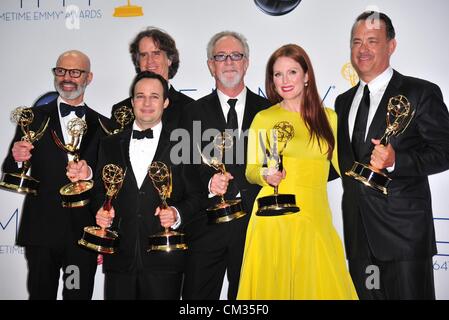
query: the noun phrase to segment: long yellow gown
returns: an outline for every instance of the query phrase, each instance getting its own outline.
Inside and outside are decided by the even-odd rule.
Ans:
[[[266,147],[266,134],[258,135],[259,130],[269,129],[281,121],[287,121],[293,125],[295,132],[293,139],[289,141],[283,152],[283,159],[287,177],[279,184],[279,193],[295,194],[297,203],[301,212],[287,215],[263,217],[254,215],[258,208],[256,200],[248,227],[238,295],[237,299],[357,299],[357,295],[347,267],[341,240],[333,225],[327,194],[327,181],[330,163],[327,159],[327,143],[321,142],[321,152],[316,140],[310,140],[310,134],[299,113],[288,111],[277,104],[257,114],[252,124],[248,142],[248,163],[245,175],[250,182],[262,186],[257,198],[273,194],[273,188],[263,180],[261,171],[264,154],[259,140],[261,136]],[[326,109],[327,115],[336,138],[337,116],[333,110]],[[336,146],[333,153],[332,164],[338,169]]]

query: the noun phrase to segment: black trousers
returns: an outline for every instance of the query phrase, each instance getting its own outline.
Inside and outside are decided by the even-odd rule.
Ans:
[[[156,271],[145,269],[137,271],[133,271],[124,273],[116,272],[105,272],[105,299],[108,300],[180,300],[183,281],[183,272],[174,272]]]
[[[249,214],[242,218],[225,223],[206,226],[206,232],[202,235],[191,242],[188,252],[187,260],[186,275],[183,292],[183,300],[219,300],[224,278],[226,271],[229,284],[227,296],[229,300],[235,300],[237,295],[247,227]]]
[[[95,252],[82,248],[75,243],[71,243],[59,248],[53,248],[41,246],[25,246],[25,257],[27,261],[28,269],[28,275],[27,284],[30,300],[55,300],[57,297],[61,268],[63,272],[63,280],[64,286],[62,292],[62,296],[64,300],[88,300],[92,298],[95,276],[97,265],[97,255]]]
[[[349,260],[349,269],[360,300],[435,300],[435,295],[432,258],[422,260],[404,261],[394,261],[382,262],[373,258],[361,260]]]
[[[353,231],[356,241],[351,249],[357,253],[355,258],[349,258],[349,270],[355,286],[359,299],[364,300],[406,300],[404,299],[435,300],[435,294],[432,257],[424,258],[420,260],[384,261],[376,259],[370,247],[362,221],[359,213],[359,221],[356,227]]]

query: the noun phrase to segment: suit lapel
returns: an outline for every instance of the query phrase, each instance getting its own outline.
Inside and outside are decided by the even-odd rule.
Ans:
[[[93,136],[95,135],[97,127],[98,127],[98,118],[95,112],[86,105],[86,109],[85,120],[87,126],[87,130],[85,135],[82,138],[81,144],[80,147],[80,154],[84,154],[89,145],[93,140]]]
[[[342,121],[340,131],[339,131],[342,136],[342,143],[345,144],[338,147],[348,151],[347,154],[351,156],[351,160],[354,160],[355,158],[354,152],[351,143],[351,139],[349,131],[349,113],[351,108],[352,102],[357,91],[358,85],[353,87],[343,99],[342,104],[343,109],[342,110],[341,117]]]
[[[211,99],[210,103],[207,103],[210,112],[210,116],[209,117],[211,118],[212,122],[210,127],[219,129],[220,131],[224,131],[226,127],[226,119],[223,113],[223,110],[220,103],[217,92],[215,89],[214,91],[210,98]]]
[[[51,104],[49,105],[49,109],[48,114],[50,117],[49,127],[48,127],[47,131],[52,131],[56,133],[57,136],[61,141],[64,145],[64,138],[60,121],[59,116],[59,112],[57,103],[57,99]],[[67,153],[58,147],[57,148],[60,152],[57,153],[61,156],[61,161],[69,162],[68,161],[68,157]],[[53,141],[53,137],[52,137],[50,132],[49,133],[51,138],[49,138]],[[57,146],[55,142],[52,142],[56,145],[54,146]]]
[[[174,88],[172,85],[171,86],[168,93],[169,102],[169,106],[166,108],[168,108],[173,104],[177,104],[175,103],[179,100],[178,93]]]
[[[166,154],[170,147],[169,138],[170,140],[170,133],[165,129],[167,128],[163,127],[161,133],[158,143],[158,145],[154,156],[153,161],[167,159]]]
[[[251,124],[254,117],[260,109],[258,109],[259,105],[258,107],[254,101],[253,103],[253,95],[254,95],[247,87],[247,93],[245,107],[241,131],[243,132],[248,129],[249,129]]]
[[[130,160],[129,153],[129,148],[131,136],[131,129],[132,128],[128,127],[121,133],[120,146],[120,150],[122,159],[126,166],[126,176],[129,176],[128,179],[132,179],[130,181],[133,185],[135,189],[138,189],[138,187]]]
[[[170,139],[170,134],[167,130],[167,128],[163,126],[156,150],[156,151],[152,160],[152,162],[156,161],[160,161],[164,163],[169,167],[170,167],[170,163],[166,160],[170,158],[166,156],[168,151],[169,153],[170,148],[169,137]],[[151,181],[148,174],[147,174],[141,186],[141,189],[145,188],[146,184],[152,185],[151,186],[151,188],[154,189]]]

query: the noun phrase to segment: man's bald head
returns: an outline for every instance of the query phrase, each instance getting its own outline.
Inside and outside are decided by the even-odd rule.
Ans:
[[[58,58],[54,72],[55,77],[54,82],[56,89],[62,98],[68,103],[75,105],[83,102],[85,90],[88,84],[92,81],[93,75],[90,71],[90,60],[88,56],[82,52],[77,50],[70,50],[61,54]]]
[[[59,56],[57,61],[57,65],[59,64],[61,60],[69,57],[73,59],[79,60],[80,65],[82,65],[82,69],[88,72],[90,72],[90,60],[88,56],[82,52],[78,50],[70,50],[63,53]]]

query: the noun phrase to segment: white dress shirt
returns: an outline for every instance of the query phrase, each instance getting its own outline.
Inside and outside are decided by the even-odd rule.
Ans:
[[[132,135],[131,138],[129,148],[129,154],[130,160],[137,183],[139,189],[148,173],[148,169],[153,160],[158,145],[161,132],[162,128],[162,124],[160,121],[157,125],[152,128],[153,132],[153,139],[146,138],[142,139],[132,139]],[[133,126],[133,130],[142,131],[134,121]]]
[[[378,76],[369,83],[367,84],[360,79],[360,84],[354,97],[349,114],[348,119],[348,123],[351,142],[356,117],[359,105],[361,100],[363,96],[363,90],[365,85],[368,85],[370,92],[370,104],[368,116],[368,120],[365,135],[365,139],[366,139],[369,128],[379,105],[381,100],[390,81],[393,75],[393,69],[389,66],[385,71]],[[378,137],[379,139],[382,137]]]
[[[242,129],[242,126],[245,108],[247,91],[246,87],[244,87],[244,89],[235,97],[230,97],[225,94],[219,90],[217,88],[217,93],[223,113],[225,120],[227,119],[227,116],[230,109],[228,102],[229,99],[237,99],[237,104],[236,102],[235,108],[237,115],[239,132],[239,136]]]
[[[59,96],[57,100],[58,112],[59,120],[63,137],[58,137],[63,139],[63,143],[67,144],[71,142],[71,137],[67,129],[67,125],[72,119],[77,118],[76,113],[72,112],[67,115],[68,116],[62,117],[60,111],[60,107],[59,107],[61,102],[68,104],[71,104],[66,101],[60,96]],[[68,160],[71,161],[73,160],[74,156],[70,154],[68,154]],[[75,105],[78,106],[82,106],[85,104],[84,101],[79,104]],[[82,135],[79,140],[79,146],[81,145],[82,137]],[[85,120],[85,114],[81,119]]]
[[[366,84],[363,80],[360,80],[360,84],[354,97],[349,114],[348,119],[349,132],[351,141],[355,123],[357,113],[360,102],[363,96],[364,86],[368,85],[370,93],[370,103],[368,116],[367,125],[365,133],[365,141],[367,136],[371,123],[378,108],[381,100],[390,81],[393,75],[393,70],[390,65],[386,70],[375,78],[370,83]],[[395,163],[390,167],[386,168],[388,172],[392,172],[395,167]],[[382,137],[377,137],[375,138],[379,139]]]
[[[67,129],[67,125],[72,119],[77,118],[76,114],[73,112],[69,113],[67,116],[63,117],[61,116],[60,109],[60,103],[62,102],[68,104],[70,104],[68,102],[64,100],[60,95],[57,100],[58,111],[59,121],[61,126],[61,130],[63,135],[62,139],[64,140],[62,142],[66,144],[71,142],[71,137]],[[93,172],[92,168],[88,165],[90,172],[89,176],[84,180],[91,180],[93,177]],[[74,158],[74,156],[68,153],[67,155],[68,157],[68,161],[72,161]],[[78,149],[81,144],[83,136],[81,135],[79,139]],[[85,104],[83,100],[82,102],[74,106],[81,106],[85,105]],[[82,118],[85,121],[86,116],[84,114]],[[88,127],[87,130],[89,129]]]
[[[238,129],[239,137],[242,130],[243,119],[244,115],[245,107],[246,103],[247,89],[245,86],[244,89],[235,97],[230,97],[225,94],[217,89],[217,93],[223,113],[225,120],[227,119],[227,115],[230,109],[228,102],[229,99],[237,99],[237,102],[235,106],[236,114],[237,112],[238,125],[239,131]],[[210,189],[212,177],[208,184],[209,193],[208,197],[210,198],[215,196]],[[235,197],[240,197],[240,191]]]
[[[148,169],[151,164],[153,160],[158,146],[161,133],[162,129],[162,122],[160,122],[152,128],[153,132],[153,138],[132,139],[132,132],[129,147],[129,156],[132,167],[139,190],[142,185],[144,180],[148,174]],[[171,207],[176,210],[177,216],[177,220],[172,226],[173,229],[176,229],[181,223],[181,218],[178,210],[174,207]],[[133,130],[142,131],[137,125],[134,120],[133,126]]]

